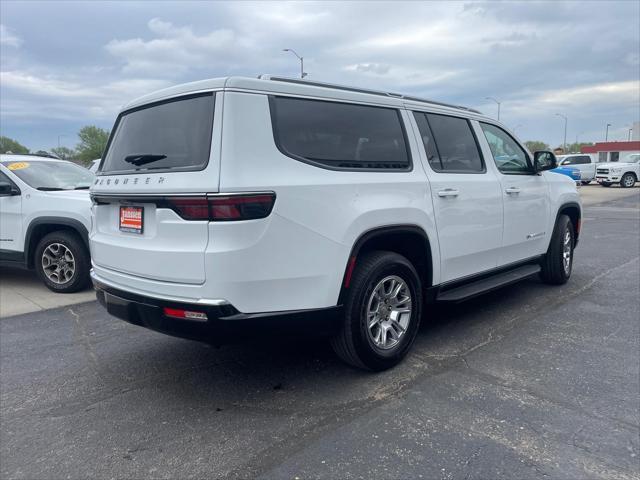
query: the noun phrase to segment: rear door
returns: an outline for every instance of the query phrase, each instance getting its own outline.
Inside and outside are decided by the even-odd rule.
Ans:
[[[531,161],[528,154],[510,134],[497,125],[480,122],[481,142],[487,158],[493,158],[497,168],[504,210],[504,231],[502,241],[502,247],[498,260],[498,266],[503,266],[533,257],[545,252],[552,232],[547,230],[550,204],[547,184],[544,176],[533,173]]]
[[[446,282],[482,272],[496,267],[501,246],[503,222],[502,199],[498,181],[495,172],[486,168],[474,133],[468,119],[424,112],[413,112],[424,148],[424,164],[430,184],[440,247],[442,281]]]
[[[91,240],[92,261],[99,267],[144,278],[179,283],[200,284],[205,281],[204,254],[208,244],[208,216],[198,217],[202,204],[206,205],[206,194],[218,192],[220,133],[220,109],[216,108],[217,94],[206,92],[173,98],[135,108],[120,115],[117,121],[96,180],[91,190],[94,203],[94,218]]]

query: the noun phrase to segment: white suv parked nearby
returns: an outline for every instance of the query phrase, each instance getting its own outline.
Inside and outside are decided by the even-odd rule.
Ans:
[[[377,371],[397,364],[411,348],[426,304],[436,301],[457,302],[538,273],[547,283],[563,284],[571,275],[574,248],[580,231],[581,205],[574,181],[546,171],[557,166],[552,152],[529,153],[506,127],[471,109],[394,94],[267,76],[257,79],[235,77],[202,81],[170,88],[133,101],[119,114],[92,189],[94,220],[90,237],[93,267],[92,276],[100,302],[116,317],[163,333],[223,344],[242,334],[296,327],[331,333],[333,348],[346,362]]]
[[[597,165],[596,179],[603,187],[609,187],[615,183],[619,183],[622,188],[632,188],[640,178],[640,154],[630,154],[624,161],[616,162],[602,163]]]
[[[89,282],[90,259],[87,235],[91,225],[91,205],[88,190],[95,176],[86,169],[67,161],[27,155],[1,155],[0,160],[0,265],[34,268],[46,286],[56,292],[68,293],[77,291],[87,286]]]

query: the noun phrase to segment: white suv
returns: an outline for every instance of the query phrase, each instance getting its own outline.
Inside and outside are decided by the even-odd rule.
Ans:
[[[619,183],[622,188],[632,188],[640,178],[640,154],[635,153],[627,156],[623,161],[598,164],[597,168],[596,177],[598,183],[605,187],[609,187],[615,183]]]
[[[86,169],[67,161],[34,156],[18,155],[1,155],[0,160],[0,265],[34,268],[47,287],[55,292],[68,293],[77,291],[89,285],[90,260],[88,238],[91,222],[91,203],[88,190],[95,176]]]
[[[101,303],[116,317],[165,333],[215,343],[225,343],[244,333],[295,327],[333,333],[332,343],[338,355],[353,365],[374,370],[389,368],[401,360],[414,341],[426,302],[457,302],[538,273],[548,283],[563,284],[571,275],[573,252],[580,231],[581,207],[575,183],[567,177],[543,171],[557,166],[551,152],[529,153],[507,128],[471,109],[394,94],[267,76],[256,79],[231,77],[181,85],[145,96],[127,105],[118,117],[92,190],[94,220],[90,238],[93,264],[92,277]]]

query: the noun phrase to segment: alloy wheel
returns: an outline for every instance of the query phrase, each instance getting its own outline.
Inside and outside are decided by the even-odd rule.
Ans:
[[[367,331],[370,339],[377,348],[384,350],[390,350],[397,346],[408,328],[412,313],[412,302],[411,293],[407,283],[397,275],[392,275],[384,278],[377,284],[369,298],[367,306]]]
[[[50,243],[44,250],[42,254],[41,262],[44,274],[50,281],[56,284],[65,284],[72,280],[76,269],[75,259],[71,250],[61,243]]]
[[[564,271],[567,276],[571,273],[572,261],[572,238],[570,230],[567,228],[564,234],[562,255],[563,259],[563,265]]]

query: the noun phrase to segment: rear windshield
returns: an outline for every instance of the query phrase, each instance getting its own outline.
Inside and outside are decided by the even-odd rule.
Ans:
[[[126,112],[119,117],[103,163],[99,172],[107,173],[149,170],[199,170],[207,164],[210,152],[215,98],[213,92],[201,95],[184,97]]]

